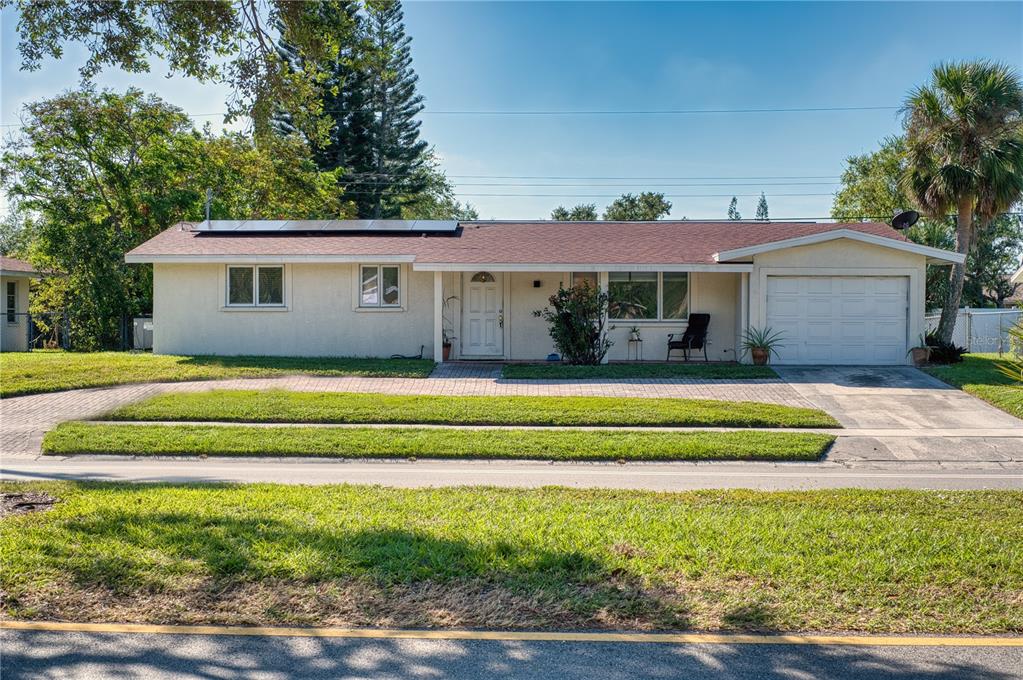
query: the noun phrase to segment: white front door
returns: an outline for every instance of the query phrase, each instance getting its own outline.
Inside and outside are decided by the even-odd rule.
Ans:
[[[463,340],[461,344],[461,355],[471,357],[501,357],[503,353],[503,332],[504,318],[503,307],[502,274],[482,271],[470,276],[466,281],[463,302]]]
[[[767,276],[766,326],[783,335],[777,357],[771,360],[779,364],[866,365],[897,365],[907,363],[909,277],[885,276]]]

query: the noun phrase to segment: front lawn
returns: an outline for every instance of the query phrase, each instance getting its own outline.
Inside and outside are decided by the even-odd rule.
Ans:
[[[761,403],[686,399],[592,397],[478,397],[304,392],[240,390],[166,394],[115,410],[108,418],[116,420],[261,422],[302,423],[378,423],[488,425],[628,426],[818,427],[839,427],[838,422],[820,410]]]
[[[833,442],[835,437],[810,433],[746,431],[721,432],[593,431],[584,430],[409,428],[270,427],[191,425],[121,425],[64,423],[45,435],[42,450],[48,454],[210,455],[252,456],[314,456],[356,458],[472,458],[499,459],[664,461],[669,460],[817,460]]]
[[[995,354],[965,354],[961,363],[926,367],[923,370],[943,381],[990,403],[998,408],[1015,416],[1023,418],[1023,385],[1014,381],[999,371],[998,364],[1006,359]]]
[[[997,634],[1023,632],[1023,493],[1016,491],[941,492],[837,490],[792,492],[716,491],[665,493],[549,488],[529,490],[471,487],[409,490],[367,486],[30,484],[6,483],[4,491],[43,491],[61,499],[51,510],[0,519],[0,588],[5,616],[22,619],[197,624],[305,625],[530,629],[669,629]]]
[[[265,377],[299,374],[326,376],[376,376],[424,378],[431,373],[435,362],[428,360],[401,360],[362,358],[337,358],[182,356],[121,352],[76,353],[52,351],[35,351],[26,353],[5,353],[0,361],[0,397],[142,382],[172,382],[215,379]]]
[[[559,380],[594,379],[628,379],[632,378],[655,379],[688,378],[719,379],[777,379],[777,375],[770,367],[725,363],[613,363],[595,366],[580,366],[552,362],[531,364],[506,364],[501,371],[504,379],[536,379]]]

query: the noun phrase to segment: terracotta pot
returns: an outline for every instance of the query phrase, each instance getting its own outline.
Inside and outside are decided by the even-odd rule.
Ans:
[[[452,347],[452,343],[444,343],[442,346],[442,356],[444,361],[449,361]]]
[[[915,347],[911,349],[911,354],[914,365],[919,367],[927,364],[932,350],[928,347]]]
[[[762,366],[767,364],[770,356],[770,351],[763,348],[751,348],[751,354],[754,365]]]

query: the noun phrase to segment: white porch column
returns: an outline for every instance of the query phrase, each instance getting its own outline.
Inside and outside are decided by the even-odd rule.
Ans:
[[[749,326],[749,300],[750,274],[743,271],[740,275],[740,298],[739,321],[739,336],[736,342],[736,361],[742,363],[748,359],[743,356],[742,341],[746,334]]]
[[[434,361],[440,364],[443,360],[443,272],[439,271],[434,271]]]
[[[598,287],[600,291],[605,292],[609,291],[609,275],[607,271],[598,272]],[[605,311],[604,322],[605,332],[608,327],[609,321],[607,311]],[[607,364],[609,360],[607,354],[605,354],[601,362],[603,364]]]

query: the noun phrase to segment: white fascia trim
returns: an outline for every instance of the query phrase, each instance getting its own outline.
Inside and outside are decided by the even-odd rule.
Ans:
[[[961,263],[965,261],[965,255],[945,250],[870,234],[850,229],[835,230],[720,252],[713,255],[714,259],[720,262],[751,257],[758,254],[778,250],[820,243],[844,238],[925,256],[930,260],[948,263]]]
[[[473,272],[483,270],[498,272],[558,272],[605,271],[610,272],[645,271],[668,272],[752,272],[753,264],[619,264],[585,263],[515,264],[503,263],[416,263],[412,264],[415,271],[443,271]]]
[[[0,276],[7,278],[27,278],[36,279],[43,278],[41,274],[33,271],[29,272],[17,270],[0,270]]]
[[[1012,275],[1010,279],[1010,283],[1015,284],[1023,283],[1023,266]]]
[[[276,255],[133,255],[129,253],[125,257],[125,263],[150,263],[189,264],[212,263],[218,264],[299,263],[356,263],[393,264],[410,263],[414,261],[414,256],[407,255]]]

